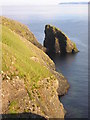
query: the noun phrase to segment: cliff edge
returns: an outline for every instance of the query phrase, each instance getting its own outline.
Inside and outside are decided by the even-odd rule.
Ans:
[[[5,18],[3,15],[1,19],[2,19],[2,25],[5,25],[6,26],[13,31],[18,34],[22,37],[23,37],[29,41],[36,46],[44,51],[45,51],[45,49],[38,41],[34,35],[29,29],[26,25],[24,25],[17,21],[9,19],[10,18]]]

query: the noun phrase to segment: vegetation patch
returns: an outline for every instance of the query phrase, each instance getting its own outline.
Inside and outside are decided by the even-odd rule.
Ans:
[[[9,106],[9,113],[14,114],[19,112],[17,112],[18,108],[18,104],[17,101],[12,101]]]
[[[35,53],[31,51],[29,47],[28,48],[22,40],[21,40],[17,34],[15,34],[8,29],[7,27],[3,26],[2,29],[3,33],[2,31],[2,40],[3,56],[2,61],[3,71],[9,71],[10,73],[10,70],[16,71],[14,70],[17,69],[19,71],[18,76],[24,78],[22,77],[26,76],[26,79],[32,82],[32,81],[37,82],[39,80],[51,75],[50,71],[44,66],[39,63],[35,62],[29,58],[35,55]],[[15,60],[13,58],[14,56]]]

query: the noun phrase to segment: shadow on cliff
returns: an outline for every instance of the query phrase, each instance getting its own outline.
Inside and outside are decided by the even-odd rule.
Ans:
[[[22,119],[27,120],[45,120],[47,119],[39,115],[32,113],[16,113],[14,114],[1,114],[0,117],[1,115],[1,119],[0,120],[21,120],[19,119],[24,120]]]
[[[17,114],[18,113],[14,114],[1,114],[0,116],[0,120],[47,120],[47,119],[39,115],[32,113],[21,113]],[[64,118],[48,118],[48,120],[64,120]]]
[[[66,35],[60,34],[58,31],[55,35],[58,40],[59,45],[60,49],[61,55],[63,54],[67,54],[66,53],[67,41],[66,43],[67,38],[64,36]]]

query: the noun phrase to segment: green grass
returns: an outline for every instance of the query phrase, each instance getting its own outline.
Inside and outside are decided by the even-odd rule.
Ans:
[[[15,101],[12,101],[9,106],[9,113],[14,114],[19,113],[17,111],[18,105],[19,104]]]
[[[2,24],[6,26],[11,29],[11,30],[16,32],[18,34],[26,38],[30,39],[30,41],[31,41],[35,40],[32,38],[34,38],[32,34],[26,26],[16,21],[12,20],[8,18],[2,17]]]
[[[31,100],[33,99],[31,94],[29,90],[26,88],[28,95]]]
[[[8,71],[8,73],[13,73],[14,76],[15,74],[16,69],[19,73],[18,74],[19,77],[24,78],[25,75],[27,77],[25,78],[31,82],[37,82],[37,81],[47,77],[50,76],[51,76],[51,75],[50,71],[44,66],[40,64],[42,63],[35,62],[29,58],[36,55],[35,51],[35,47],[31,46],[30,48],[30,46],[28,47],[24,41],[16,34],[10,30],[9,31],[8,27],[4,26],[2,28],[2,49],[3,53],[2,60],[2,70],[6,72]],[[10,77],[13,75],[11,74],[10,74],[11,76]],[[33,51],[34,48],[34,53]],[[40,57],[39,59],[41,59]],[[37,52],[37,49],[36,50]]]
[[[37,47],[42,48],[42,45],[37,41],[35,37],[32,33],[28,28],[28,27],[16,21],[12,20],[8,18],[2,17],[0,17],[1,20],[2,18],[2,25],[5,25],[6,26],[13,31],[21,36],[25,38],[29,41],[36,45]]]

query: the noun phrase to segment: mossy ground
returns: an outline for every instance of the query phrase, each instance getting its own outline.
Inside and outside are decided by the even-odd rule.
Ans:
[[[13,114],[17,113],[18,105],[17,101],[12,101],[10,104],[9,109],[9,113]]]

